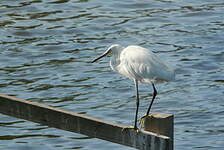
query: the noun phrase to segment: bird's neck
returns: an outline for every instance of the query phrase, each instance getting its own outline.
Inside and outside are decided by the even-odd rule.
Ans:
[[[120,52],[116,52],[118,53],[114,53],[111,58],[110,61],[110,65],[112,69],[112,70],[117,71],[117,67],[120,63]]]

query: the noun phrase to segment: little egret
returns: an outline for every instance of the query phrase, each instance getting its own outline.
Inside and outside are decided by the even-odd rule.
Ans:
[[[135,120],[134,129],[137,129],[137,121],[139,105],[139,101],[138,82],[143,83],[147,83],[152,84],[153,90],[153,94],[152,99],[147,111],[146,115],[149,115],[150,110],[152,106],[154,100],[157,94],[157,91],[155,87],[154,83],[163,81],[167,81],[174,80],[175,76],[175,71],[171,68],[159,58],[156,54],[149,50],[142,47],[133,45],[126,47],[121,47],[123,46],[117,44],[113,44],[101,55],[92,61],[92,63],[93,63],[105,56],[109,54],[111,54],[110,65],[113,71],[115,71],[133,80],[134,80],[135,85],[136,89],[136,109]]]

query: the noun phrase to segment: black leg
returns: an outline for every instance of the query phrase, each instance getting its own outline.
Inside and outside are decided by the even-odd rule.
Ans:
[[[157,91],[153,83],[152,82],[153,90],[153,95],[152,100],[147,111],[147,114],[145,115],[149,115],[149,113],[155,98],[157,94]]]
[[[137,129],[137,123],[138,113],[139,103],[139,99],[138,86],[138,81],[137,80],[133,80],[135,81],[136,91],[136,109],[135,122],[134,129]]]

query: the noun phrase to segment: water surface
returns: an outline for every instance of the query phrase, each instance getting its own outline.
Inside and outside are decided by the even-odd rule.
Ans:
[[[157,85],[159,93],[151,111],[157,113],[171,113],[175,115],[175,149],[224,150],[224,105],[223,100],[224,90],[224,53],[223,49],[224,45],[224,4],[222,0],[200,0],[196,1],[190,0],[154,0],[130,1],[126,0],[118,1],[82,0],[14,0],[0,0],[0,9],[0,93],[12,95],[56,107],[80,113],[121,124],[130,125],[134,124],[135,100],[135,94],[133,82],[110,70],[108,62],[109,58],[102,59],[99,63],[89,64],[88,62],[100,54],[112,43],[117,43],[125,46],[133,44],[142,46],[152,50],[174,67],[177,73],[176,81]],[[13,149],[22,150],[32,150],[41,149],[45,150],[78,149],[132,149],[123,146],[52,128],[6,116],[0,114],[0,149],[9,150]],[[152,90],[151,85],[141,85],[140,90],[141,103],[139,117],[146,113]]]

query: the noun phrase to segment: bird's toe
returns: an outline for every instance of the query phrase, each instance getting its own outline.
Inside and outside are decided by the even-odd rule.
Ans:
[[[134,131],[139,132],[139,129],[137,127],[131,126],[127,126],[123,128],[122,131],[123,132],[127,131],[128,130],[136,130]]]
[[[141,128],[144,128],[144,125],[146,118],[151,117],[153,116],[149,114],[149,115],[146,114],[140,118],[139,123],[139,124]]]

